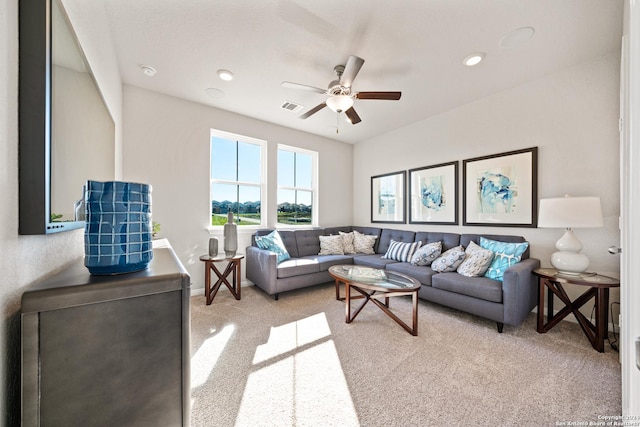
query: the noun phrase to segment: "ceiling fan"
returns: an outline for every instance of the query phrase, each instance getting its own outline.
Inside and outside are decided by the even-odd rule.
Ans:
[[[372,100],[399,100],[401,96],[401,92],[356,92],[352,91],[352,83],[364,63],[364,59],[351,55],[348,59],[346,65],[338,65],[333,68],[338,78],[329,83],[327,90],[311,86],[285,81],[280,85],[287,88],[300,89],[310,91],[322,94],[329,95],[328,99],[300,116],[299,119],[305,119],[316,113],[326,107],[328,107],[333,111],[339,113],[344,112],[350,122],[354,124],[360,123],[361,119],[353,107],[354,99]]]

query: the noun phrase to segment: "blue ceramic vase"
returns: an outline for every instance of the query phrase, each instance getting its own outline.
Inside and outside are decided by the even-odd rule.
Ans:
[[[85,265],[93,275],[112,275],[132,272],[146,269],[153,256],[152,245],[151,185],[116,181],[102,182],[88,180],[85,194],[86,220],[84,240],[85,248]]]

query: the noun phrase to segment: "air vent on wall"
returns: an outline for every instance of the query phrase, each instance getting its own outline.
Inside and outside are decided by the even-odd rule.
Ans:
[[[287,111],[296,112],[302,109],[303,107],[304,106],[289,101],[285,101],[281,106],[281,108],[287,110]]]

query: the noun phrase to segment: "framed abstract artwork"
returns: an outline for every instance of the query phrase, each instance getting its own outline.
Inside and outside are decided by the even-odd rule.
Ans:
[[[402,171],[381,175],[371,176],[371,223],[406,223],[405,202],[406,172]]]
[[[536,227],[537,223],[537,147],[463,160],[463,225],[530,227]]]
[[[454,225],[458,224],[458,161],[418,168],[409,170],[409,223],[418,224],[429,224]]]

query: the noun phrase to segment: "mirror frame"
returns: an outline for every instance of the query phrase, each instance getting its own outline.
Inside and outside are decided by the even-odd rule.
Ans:
[[[52,111],[52,2],[57,0],[19,0],[19,93],[18,98],[19,130],[19,234],[26,235],[49,234],[83,228],[86,221],[51,221],[51,189],[52,155],[51,137]],[[82,48],[78,42],[83,57]],[[73,29],[69,23],[73,35]]]

